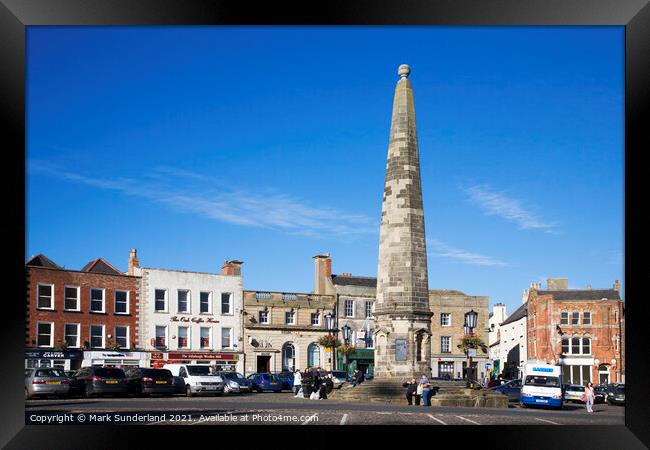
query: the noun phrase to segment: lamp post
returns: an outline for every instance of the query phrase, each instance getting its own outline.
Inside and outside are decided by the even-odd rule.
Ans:
[[[343,334],[344,344],[347,346],[350,342],[350,338],[351,328],[346,324],[341,329]],[[347,375],[347,352],[343,354],[344,371],[346,372],[346,377]]]
[[[465,332],[466,336],[473,336],[473,330],[476,326],[478,313],[473,310],[465,313],[464,317],[465,321],[464,322]],[[474,380],[474,374],[472,366],[472,355],[470,350],[476,350],[468,348],[467,351],[467,387],[471,388]]]
[[[328,312],[325,316],[325,322],[329,337],[330,336],[332,336],[333,325],[334,317],[332,313]],[[329,360],[332,370],[334,368],[333,357],[333,349],[330,349],[330,353]]]

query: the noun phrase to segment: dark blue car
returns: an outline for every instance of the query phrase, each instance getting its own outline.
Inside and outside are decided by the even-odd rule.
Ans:
[[[252,388],[258,392],[270,391],[275,392],[282,392],[282,382],[274,375],[270,373],[254,373],[247,377],[252,383]]]
[[[517,379],[508,382],[500,386],[489,388],[490,389],[508,396],[509,401],[517,401],[520,399],[522,383],[522,379]]]
[[[294,374],[292,372],[286,371],[285,371],[277,373],[273,373],[278,380],[282,382],[282,389],[291,390],[293,389]]]

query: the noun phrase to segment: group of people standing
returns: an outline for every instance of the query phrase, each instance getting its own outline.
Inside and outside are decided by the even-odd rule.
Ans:
[[[308,389],[307,393],[310,399],[327,399],[327,394],[331,393],[334,385],[332,378],[332,375],[323,370],[319,367],[315,368],[311,368],[305,369],[302,373],[300,370],[296,370],[294,374],[293,388],[296,397],[306,397],[305,393],[305,389]]]
[[[403,383],[403,386],[407,388],[406,393],[406,398],[409,405],[420,405],[420,401],[422,398],[422,406],[431,406],[430,398],[432,390],[431,385],[426,375],[422,375],[421,379],[418,381],[412,377],[411,381]]]

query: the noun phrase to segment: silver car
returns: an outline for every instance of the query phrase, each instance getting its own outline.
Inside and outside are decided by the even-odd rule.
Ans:
[[[67,395],[70,389],[69,380],[65,373],[62,369],[50,368],[25,369],[25,399],[30,399],[36,396],[43,396],[56,395],[60,396]]]

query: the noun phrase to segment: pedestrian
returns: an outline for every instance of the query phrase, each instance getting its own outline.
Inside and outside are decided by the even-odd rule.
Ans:
[[[327,381],[326,383],[327,378],[323,378],[321,381],[319,391],[319,399],[327,399]]]
[[[293,390],[295,395],[298,396],[299,391],[302,387],[302,377],[301,373],[299,369],[296,369],[293,379]]]
[[[428,384],[429,382],[429,380],[427,376],[423,374],[420,380],[420,383],[423,384]]]
[[[420,404],[420,400],[422,396],[423,392],[423,387],[422,383],[417,383],[416,391],[414,395],[414,401],[415,405],[419,406]]]
[[[595,397],[593,385],[591,382],[588,382],[586,387],[585,388],[585,392],[583,395],[584,400],[586,404],[586,406],[587,412],[591,413],[595,412],[593,410],[594,399]]]
[[[431,406],[430,399],[430,391],[431,393],[430,385],[427,380],[427,382],[422,385],[422,392],[423,406]]]
[[[403,383],[403,387],[406,387],[406,397],[408,405],[412,405],[413,398],[417,390],[418,386],[417,382],[415,378],[414,378],[409,382],[407,382]]]
[[[352,386],[355,387],[359,384],[361,383],[361,373],[359,369],[357,368],[354,373],[352,379],[353,383]]]
[[[326,393],[329,394],[331,393],[334,387],[333,377],[331,373],[329,374],[328,374],[325,380],[326,382],[326,389],[327,387]]]

